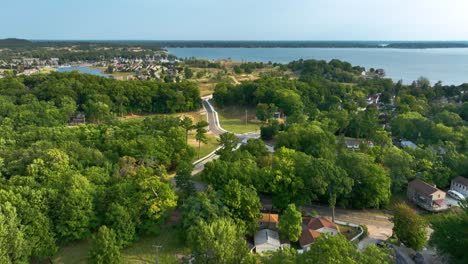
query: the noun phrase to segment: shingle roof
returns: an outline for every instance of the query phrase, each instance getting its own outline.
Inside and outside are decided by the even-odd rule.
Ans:
[[[259,222],[270,223],[276,223],[276,225],[279,221],[279,217],[278,214],[262,213],[262,217],[259,221]]]
[[[319,232],[306,227],[302,229],[302,231],[301,235],[299,239],[299,242],[302,248],[303,247],[313,243],[321,234],[320,232]]]
[[[325,227],[338,230],[335,224],[326,218],[320,217],[318,218],[312,218],[307,225],[310,229],[317,230],[321,228]]]
[[[468,179],[461,176],[458,176],[451,181],[453,181],[461,184],[465,186],[468,186]]]
[[[418,179],[415,179],[408,184],[409,188],[415,189],[418,192],[426,195],[430,195],[440,190],[435,187],[425,182]]]
[[[264,229],[257,232],[254,237],[254,242],[255,246],[261,245],[263,244],[267,244],[279,247],[280,245],[279,235],[278,232],[268,229]]]

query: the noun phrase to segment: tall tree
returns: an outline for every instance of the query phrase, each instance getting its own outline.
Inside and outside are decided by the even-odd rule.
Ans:
[[[253,187],[240,184],[238,180],[234,179],[229,181],[227,185],[224,186],[221,196],[223,203],[228,207],[231,217],[243,227],[245,228],[249,234],[254,234],[257,228],[258,220],[260,217],[261,202],[256,191]]]
[[[427,241],[427,233],[426,229],[428,225],[424,219],[416,213],[413,209],[409,207],[405,204],[397,204],[393,210],[394,214],[393,218],[394,226],[393,231],[399,240],[407,246],[416,250],[422,249],[425,245]]]
[[[93,264],[114,264],[121,263],[122,259],[116,236],[113,230],[108,228],[105,226],[101,226],[98,231],[97,234],[93,235],[91,246],[89,254],[89,262]]]
[[[183,196],[188,196],[194,193],[195,192],[195,188],[191,175],[192,177],[193,164],[189,162],[182,162],[180,163],[179,163],[176,169],[176,177],[175,175],[176,185],[178,189],[185,195]]]
[[[8,202],[0,205],[0,262],[6,264],[13,263],[27,263],[29,255],[26,240],[24,236],[23,230],[23,226],[21,225],[16,213],[16,209]]]
[[[302,229],[301,225],[302,221],[302,217],[301,212],[299,212],[294,204],[289,204],[288,206],[281,216],[280,219],[278,228],[281,234],[285,236],[289,240],[292,242],[297,242],[301,234]]]
[[[185,117],[179,121],[181,125],[185,130],[186,141],[188,144],[188,139],[189,133],[193,128],[194,130],[194,126],[191,118],[187,117]]]
[[[437,249],[449,255],[453,263],[466,263],[468,259],[466,250],[468,247],[468,200],[459,202],[461,210],[440,215],[431,222],[431,226],[434,230],[433,234],[432,234],[430,243],[436,246]]]
[[[202,222],[197,225],[192,226],[189,231],[188,243],[192,249],[193,255],[195,259],[195,263],[213,264],[226,263],[224,264],[235,263],[242,263],[249,255],[246,245],[245,239],[232,220],[225,218],[220,218],[210,223]]]
[[[239,141],[237,137],[232,133],[227,132],[220,135],[220,137],[218,141],[219,143],[222,147],[218,152],[221,156],[222,158],[227,157],[229,153],[230,153],[236,148],[239,143]]]
[[[198,143],[198,159],[200,159],[200,152],[201,144],[202,142],[206,144],[207,143],[207,139],[206,135],[207,131],[205,127],[209,124],[205,121],[201,121],[197,123],[196,128],[196,133],[195,138]]]

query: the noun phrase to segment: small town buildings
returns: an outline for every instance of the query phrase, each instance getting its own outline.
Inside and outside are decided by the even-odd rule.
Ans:
[[[347,149],[353,149],[351,150],[359,149],[360,143],[362,143],[358,140],[353,140],[347,139],[346,141],[345,139],[345,144]]]
[[[300,237],[299,242],[301,246],[304,251],[309,251],[310,247],[320,235],[325,233],[333,235],[340,233],[338,226],[334,223],[328,219],[323,217],[316,217],[318,218],[305,219],[302,225],[302,232]]]
[[[259,225],[260,229],[271,229],[275,230],[276,229],[279,222],[279,216],[278,214],[266,213],[262,213],[262,217],[259,221]]]
[[[86,119],[84,114],[77,114],[77,115],[73,117],[69,125],[75,126],[74,125],[86,124]]]
[[[352,150],[358,150],[360,147],[361,143],[366,143],[364,144],[368,145],[366,146],[371,148],[375,146],[374,145],[372,141],[369,141],[365,142],[360,140],[354,139],[346,139],[344,143],[345,143],[346,148]]]
[[[259,254],[262,254],[262,252],[269,251],[275,251],[281,248],[281,243],[280,241],[278,232],[275,231],[270,229],[262,229],[255,234],[254,238],[255,252]]]
[[[419,179],[415,179],[408,184],[407,195],[408,199],[422,208],[429,211],[440,211],[448,209],[447,204],[445,200],[446,196],[446,193],[438,189],[435,185],[431,185]]]
[[[451,185],[450,189],[458,192],[466,197],[468,197],[468,179],[461,176],[458,176],[451,181]]]

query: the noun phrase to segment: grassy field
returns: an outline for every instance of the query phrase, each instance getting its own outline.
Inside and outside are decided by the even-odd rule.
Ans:
[[[247,108],[247,125],[246,122],[246,115],[245,108],[230,107],[226,107],[222,109],[215,109],[217,110],[221,126],[226,130],[235,133],[242,133],[258,131],[260,130],[261,123],[255,121],[256,113],[255,108]]]
[[[167,225],[161,226],[161,230],[159,234],[155,236],[148,236],[140,238],[134,245],[121,251],[123,257],[124,263],[141,264],[154,263],[157,256],[160,263],[180,263],[176,260],[180,257],[189,253],[189,250],[183,246],[184,242],[181,236],[179,229],[171,225]],[[89,241],[80,241],[60,249],[56,256],[52,258],[53,264],[78,264],[87,263],[87,258],[90,245]],[[156,245],[161,245],[162,247],[157,251]]]
[[[344,235],[348,240],[350,240],[354,237],[359,234],[359,230],[360,229],[345,225],[340,225],[338,224],[340,231],[340,233]]]
[[[41,74],[48,74],[52,72],[56,71],[56,69],[51,67],[45,67],[47,68],[43,68],[38,72]]]

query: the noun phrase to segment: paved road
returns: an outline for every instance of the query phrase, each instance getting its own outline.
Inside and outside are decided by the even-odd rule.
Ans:
[[[218,136],[226,132],[225,130],[219,127],[219,121],[217,117],[217,113],[214,109],[212,105],[210,104],[208,100],[203,99],[202,102],[205,109],[207,113],[207,117],[209,125],[209,130],[214,134]]]

